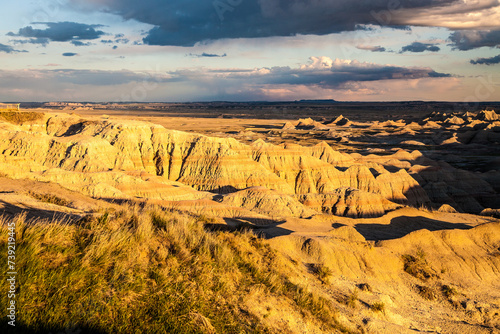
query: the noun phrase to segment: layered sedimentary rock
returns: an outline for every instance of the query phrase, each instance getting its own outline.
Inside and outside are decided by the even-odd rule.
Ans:
[[[26,177],[42,181],[51,181],[95,197],[118,198],[145,198],[170,201],[210,199],[213,194],[241,193],[224,200],[238,202],[240,206],[249,205],[255,212],[264,212],[277,201],[275,194],[282,194],[284,202],[279,202],[291,216],[307,216],[311,213],[302,207],[291,209],[294,199],[285,195],[293,196],[314,209],[335,214],[364,217],[392,210],[396,204],[417,206],[429,205],[432,200],[439,204],[449,204],[459,211],[480,212],[484,207],[469,198],[495,193],[488,183],[470,173],[458,170],[426,158],[418,151],[409,152],[401,150],[389,156],[348,154],[333,150],[331,146],[324,142],[308,147],[292,144],[273,145],[258,139],[250,145],[245,145],[232,138],[217,138],[165,129],[161,126],[145,122],[102,119],[82,119],[76,115],[46,114],[44,121],[18,126],[0,122],[0,166],[3,172],[12,177]],[[254,205],[245,198],[260,197],[266,205]],[[437,181],[447,183],[439,191],[434,189]],[[389,122],[383,126],[399,127],[403,122]],[[263,187],[271,191],[257,190],[248,191],[252,187]],[[339,209],[343,204],[352,207],[351,211]],[[373,208],[366,205],[367,201],[373,201]],[[314,125],[313,120],[302,120]]]
[[[402,207],[390,201],[379,195],[351,188],[340,188],[330,193],[322,194],[315,194],[297,195],[301,202],[314,209],[325,213],[355,218],[365,218],[378,217],[383,215],[387,212]]]

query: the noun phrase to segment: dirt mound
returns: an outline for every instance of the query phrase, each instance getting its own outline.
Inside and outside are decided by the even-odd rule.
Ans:
[[[353,123],[350,120],[342,115],[341,115],[325,124],[330,125],[332,124],[338,126],[349,126]]]
[[[383,196],[351,188],[340,188],[331,193],[321,194],[315,194],[299,195],[298,198],[305,205],[323,213],[355,218],[366,218],[383,216],[386,212],[394,210],[402,206],[386,200]]]
[[[455,116],[454,116],[445,120],[445,123],[456,125],[461,125],[465,123],[465,120],[462,118]]]
[[[223,196],[219,201],[223,204],[243,208],[270,216],[275,217],[309,217],[319,212],[306,207],[301,203],[292,197],[290,196],[278,193],[263,187],[253,187],[247,189]]]
[[[291,122],[287,122],[283,125],[282,130],[294,130],[295,128],[295,124],[294,126]]]

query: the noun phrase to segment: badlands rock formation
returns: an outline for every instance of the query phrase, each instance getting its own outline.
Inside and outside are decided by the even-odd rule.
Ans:
[[[386,170],[383,165],[372,163],[368,166],[356,163],[352,157],[335,151],[325,143],[306,148],[298,145],[272,145],[259,140],[250,145],[244,145],[233,139],[215,138],[169,130],[157,125],[133,121],[85,120],[75,116],[60,114],[47,114],[42,122],[20,126],[5,123],[1,124],[0,162],[3,170],[8,176],[55,182],[69,188],[95,197],[108,198],[142,198],[168,200],[190,200],[208,198],[217,193],[224,194],[259,186],[287,195],[324,194],[335,193],[336,189],[347,187],[378,195],[389,201],[416,206],[430,203],[422,187],[403,169],[393,173]]]
[[[402,205],[433,207],[437,209],[444,203],[461,212],[479,213],[484,210],[497,194],[488,182],[470,172],[456,169],[443,162],[437,162],[425,157],[418,151],[401,150],[391,155],[373,155],[347,154],[336,151],[324,142],[307,147],[295,144],[274,145],[259,139],[248,146],[230,138],[209,137],[166,129],[161,126],[145,122],[102,119],[83,119],[75,115],[59,114],[46,114],[43,120],[22,125],[0,122],[0,165],[3,172],[12,177],[55,182],[67,188],[98,198],[145,199],[174,201],[207,199],[211,201],[215,194],[240,193],[222,202],[269,214],[269,207],[250,204],[240,197],[280,197],[272,193],[287,195],[288,199],[276,203],[280,210],[292,216],[310,215],[311,211],[302,208],[302,204],[318,212],[356,217],[369,217],[381,215]],[[384,122],[380,126],[399,127],[401,122]],[[273,192],[245,190],[251,187],[262,187]],[[296,124],[315,124],[309,118]],[[479,117],[491,119],[495,117],[489,115]]]
[[[348,167],[358,164],[369,167],[378,180],[378,174],[387,176],[387,180],[394,180],[396,173],[407,172],[425,191],[425,196],[419,187],[408,186],[416,192],[412,195],[404,194],[407,200],[406,204],[430,206],[437,210],[441,205],[446,204],[461,212],[479,213],[486,208],[500,207],[500,199],[498,193],[500,161],[491,158],[492,153],[497,155],[500,141],[500,126],[499,115],[492,111],[485,110],[477,113],[453,113],[433,112],[417,122],[403,120],[365,123],[361,122],[351,122],[348,129],[337,124],[344,119],[342,115],[332,122],[324,122],[329,130],[318,130],[316,133],[330,139],[337,139],[340,146],[350,151],[354,145],[363,146],[377,145],[379,147],[364,149],[368,154],[350,153],[351,160],[344,163],[332,162],[337,167]],[[399,201],[397,195],[390,197],[382,190],[368,189],[354,185],[356,189],[382,194],[385,198],[397,203],[405,203],[404,199]],[[455,167],[461,165],[470,168],[471,163],[487,173],[474,173]],[[470,155],[481,155],[485,156],[470,160]],[[382,147],[391,146],[391,152]],[[416,150],[426,150],[425,155]],[[440,159],[446,158],[451,164]]]

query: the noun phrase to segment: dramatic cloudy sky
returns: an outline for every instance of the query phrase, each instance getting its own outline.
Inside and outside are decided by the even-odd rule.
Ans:
[[[477,102],[475,101],[500,101],[500,0],[121,0],[18,0],[1,3],[2,17],[0,25],[0,101],[211,101],[215,100],[242,101],[317,99],[335,99],[341,101],[436,100]]]

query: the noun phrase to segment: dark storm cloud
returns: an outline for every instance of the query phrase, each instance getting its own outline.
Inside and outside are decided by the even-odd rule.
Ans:
[[[463,30],[461,31],[456,31],[451,34],[449,38],[452,42],[452,48],[464,51],[482,47],[494,47],[500,45],[500,30]]]
[[[76,53],[67,52],[69,53],[63,53],[62,55],[65,57],[71,57],[79,55]]]
[[[495,56],[490,58],[479,58],[475,60],[471,60],[470,63],[475,65],[480,64],[488,65],[499,64],[500,62],[500,55]]]
[[[400,52],[400,53],[409,52],[419,53],[425,51],[436,52],[440,51],[440,49],[436,44],[428,43],[415,42],[411,44],[406,46],[403,46]]]
[[[144,39],[144,44],[159,45],[191,46],[198,42],[228,38],[243,38],[285,36],[304,34],[322,35],[347,31],[352,31],[361,26],[371,24],[383,26],[399,27],[408,25],[401,14],[417,9],[424,11],[459,4],[460,0],[279,0],[220,0],[210,1],[188,0],[144,0],[140,1],[130,0],[102,0],[90,4],[82,0],[70,0],[74,4],[94,8],[119,15],[126,19],[132,19],[155,26]]]
[[[73,22],[34,22],[33,24],[47,25],[47,29],[36,29],[31,26],[21,28],[17,33],[10,32],[6,35],[13,36],[30,38],[41,39],[47,39],[51,41],[62,42],[85,40],[91,40],[99,38],[106,34],[102,31],[96,29],[104,26],[100,25],[90,25]]]
[[[405,84],[405,80],[416,79],[437,80],[451,76],[448,74],[438,73],[429,68],[391,66],[342,60],[333,60],[327,57],[311,57],[309,64],[296,67],[248,68],[218,69],[196,68],[179,70],[172,72],[163,72],[157,69],[149,72],[86,70],[63,69],[45,70],[30,69],[26,70],[0,70],[0,88],[3,92],[12,90],[16,97],[30,96],[30,99],[46,100],[48,95],[53,100],[75,99],[77,97],[82,100],[97,99],[103,100],[123,99],[123,94],[130,94],[139,87],[149,90],[151,100],[169,98],[179,100],[177,87],[185,87],[196,93],[195,97],[210,100],[215,97],[242,100],[276,99],[271,90],[283,90],[292,92],[285,98],[293,98],[307,92],[324,92],[334,90],[350,92],[366,90],[364,83],[375,82],[377,87],[411,86]],[[184,99],[193,99],[193,94],[184,95]],[[165,92],[175,92],[168,97]],[[60,66],[54,63],[46,66]]]
[[[310,64],[297,68],[285,67],[279,67],[255,69],[209,70],[199,71],[181,70],[169,73],[179,81],[194,81],[199,80],[203,82],[218,81],[222,80],[230,82],[244,82],[249,84],[262,85],[298,85],[319,87],[331,89],[341,88],[348,82],[363,82],[387,80],[405,80],[425,78],[431,78],[450,77],[450,74],[436,72],[429,68],[418,68],[381,65],[369,63],[361,63],[354,61],[336,60],[334,61],[327,57],[311,57]]]
[[[0,52],[11,53],[23,52],[27,52],[28,51],[24,51],[16,50],[12,47],[8,45],[5,45],[0,43]]]

